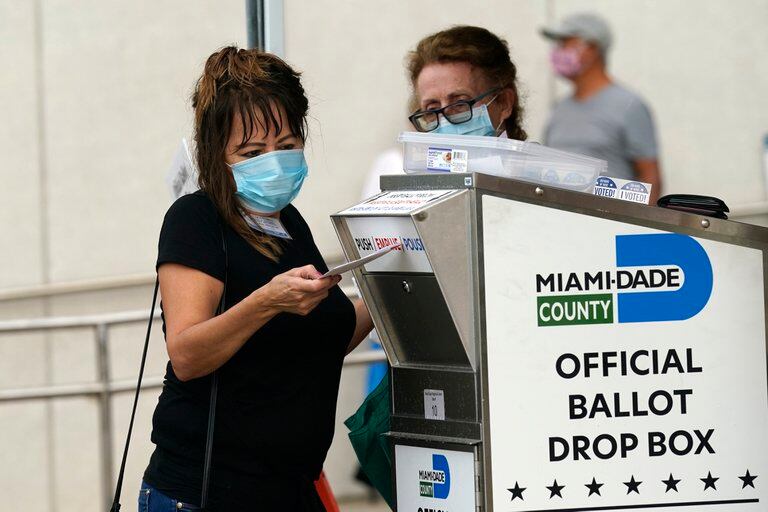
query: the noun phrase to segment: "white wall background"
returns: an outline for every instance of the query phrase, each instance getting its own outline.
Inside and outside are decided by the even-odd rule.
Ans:
[[[644,96],[654,111],[660,138],[666,192],[713,194],[734,205],[765,201],[767,192],[761,168],[760,138],[768,131],[768,2],[761,0],[500,0],[469,2],[454,0],[375,2],[368,0],[285,0],[285,58],[303,72],[312,107],[310,162],[311,176],[297,203],[312,227],[321,250],[331,258],[341,254],[327,216],[356,201],[366,172],[377,153],[393,145],[398,132],[404,129],[408,86],[403,65],[405,54],[424,35],[457,23],[481,24],[507,39],[519,69],[529,134],[539,139],[551,102],[568,90],[548,72],[548,44],[537,35],[539,26],[575,10],[594,9],[608,18],[617,36],[610,62],[615,77]],[[43,284],[152,272],[158,231],[169,200],[163,178],[180,138],[190,131],[189,95],[206,57],[220,45],[245,43],[245,2],[192,0],[115,2],[99,0],[0,0],[0,165],[0,291]],[[5,509],[32,511],[101,511],[96,406],[90,398],[0,404],[0,489]],[[77,332],[0,336],[0,389],[89,381],[95,379],[95,353],[90,332]],[[140,286],[119,290],[0,302],[0,319],[126,310],[148,307],[150,289]],[[148,421],[156,396],[145,395],[123,506],[131,509],[138,478],[148,455]],[[329,477],[340,495],[362,491],[349,478],[353,455],[340,426],[328,463]],[[132,376],[138,358],[141,327],[118,329],[115,339],[114,372],[119,379]],[[362,369],[345,372],[338,417],[345,418],[362,398]],[[150,372],[160,373],[164,360],[162,342],[155,337]],[[115,418],[120,426],[127,423],[128,396],[116,401]]]

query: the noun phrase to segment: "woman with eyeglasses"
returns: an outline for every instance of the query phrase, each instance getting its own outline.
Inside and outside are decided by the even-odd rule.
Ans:
[[[417,131],[464,135],[497,136],[525,140],[527,135],[522,126],[523,112],[517,90],[517,68],[511,60],[506,42],[486,29],[472,26],[457,26],[426,37],[419,42],[415,51],[410,53],[407,64],[417,109],[408,117]]]
[[[511,60],[506,42],[486,29],[472,26],[457,26],[425,37],[408,56],[407,65],[413,91],[412,102],[414,111],[408,118],[417,131],[450,134],[490,136],[526,140],[527,135],[523,127],[523,111],[517,89],[517,68]],[[398,148],[393,148],[378,156],[366,178],[362,192],[364,198],[379,192],[379,180],[382,174],[403,173],[402,151]]]

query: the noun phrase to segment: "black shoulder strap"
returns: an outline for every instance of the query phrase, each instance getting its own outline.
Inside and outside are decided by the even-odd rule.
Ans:
[[[120,498],[124,476],[125,468],[136,411],[146,360],[149,342],[159,285],[159,278],[156,278],[146,334],[135,395],[132,410],[131,417],[125,443],[123,454],[112,505],[110,511],[113,512],[119,512],[120,508]]]
[[[128,451],[130,443],[146,360],[153,319],[159,287],[159,277],[156,277],[145,339],[132,411],[114,496],[110,512],[119,512],[121,507],[120,500]],[[205,455],[201,496],[201,509],[205,509],[207,502],[212,454],[216,403],[218,383],[218,371],[213,371],[212,376]],[[226,311],[226,295],[228,275],[228,255],[224,228],[221,224],[222,246],[225,258],[225,271],[223,292],[216,312],[216,316]]]
[[[203,511],[206,509],[210,484],[210,472],[212,456],[214,430],[218,384],[218,371],[213,371],[212,376],[206,442],[202,482],[201,499],[200,506]],[[222,224],[221,226],[222,246],[225,258],[225,269],[224,286],[219,305],[216,312],[217,316],[226,310],[226,297],[228,274],[228,258],[226,240],[226,233]]]

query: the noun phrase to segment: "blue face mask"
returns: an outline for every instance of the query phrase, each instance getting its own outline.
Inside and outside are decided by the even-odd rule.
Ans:
[[[463,123],[457,124],[450,123],[444,116],[440,116],[439,125],[432,133],[444,134],[461,135],[488,136],[497,136],[497,130],[493,126],[488,111],[487,106],[491,102],[472,109],[472,118],[468,121]]]
[[[289,204],[297,196],[308,173],[308,168],[304,156],[303,149],[273,151],[239,162],[231,166],[237,189],[236,195],[247,208],[260,213],[273,213],[279,211]]]

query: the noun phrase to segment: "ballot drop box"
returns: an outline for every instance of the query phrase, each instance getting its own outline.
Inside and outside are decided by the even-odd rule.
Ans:
[[[391,367],[391,431],[386,434],[392,448],[397,512],[510,512],[624,510],[768,511],[768,384],[766,378],[766,273],[768,229],[478,173],[438,173],[382,177],[382,193],[331,217],[347,258],[356,259],[393,244],[398,248],[354,271],[355,279],[370,310]]]

